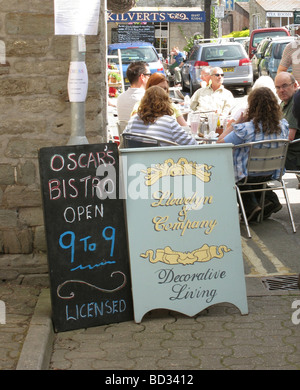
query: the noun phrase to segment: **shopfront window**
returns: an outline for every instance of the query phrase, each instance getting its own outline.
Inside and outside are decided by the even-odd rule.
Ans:
[[[155,23],[155,47],[157,51],[163,55],[163,56],[165,60],[168,56],[169,51],[169,23],[163,22],[159,23]]]

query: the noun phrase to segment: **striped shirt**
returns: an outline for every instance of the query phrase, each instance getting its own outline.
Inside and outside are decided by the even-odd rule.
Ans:
[[[288,122],[283,118],[280,123],[281,129],[281,133],[277,134],[273,133],[268,135],[264,134],[262,130],[256,134],[253,121],[237,124],[233,125],[233,131],[224,137],[224,142],[233,144],[238,145],[244,143],[266,140],[281,139],[288,139],[289,129]],[[239,148],[234,150],[233,155],[234,170],[235,176],[235,181],[237,182],[242,179],[248,175],[247,171],[247,167],[248,157],[249,148]],[[277,170],[272,173],[272,176],[275,180],[279,175],[279,171]],[[274,148],[278,145],[273,145]],[[261,148],[263,146],[257,146]]]
[[[165,115],[159,118],[153,123],[146,124],[142,121],[138,115],[134,115],[130,120],[125,128],[124,133],[139,133],[177,143],[180,145],[197,145],[196,140],[183,129],[178,123],[174,117],[167,115]],[[163,144],[162,142],[162,146],[170,146],[167,144]]]
[[[299,36],[296,40],[291,42],[287,44],[283,52],[281,62],[280,60],[280,65],[284,66],[284,67],[288,68],[292,65],[292,73],[296,80],[300,83],[300,40]]]

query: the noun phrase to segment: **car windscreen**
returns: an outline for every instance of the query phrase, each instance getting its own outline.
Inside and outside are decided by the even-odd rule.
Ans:
[[[263,39],[268,37],[272,37],[287,36],[286,32],[282,31],[270,31],[266,32],[256,33],[255,34],[253,38],[253,44],[252,42],[253,47],[257,47],[257,46],[262,40]]]
[[[150,47],[140,47],[138,48],[127,48],[121,49],[121,53],[122,61],[123,64],[128,64],[134,61],[144,61],[147,63],[155,62],[159,60],[154,50]],[[118,55],[117,50],[112,50],[110,54],[113,55]]]
[[[245,57],[242,47],[239,45],[219,45],[221,46],[203,47],[202,57],[202,61],[210,62],[212,61],[237,60],[241,59]]]

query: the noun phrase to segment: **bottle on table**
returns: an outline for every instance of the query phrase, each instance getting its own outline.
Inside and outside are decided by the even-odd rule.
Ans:
[[[184,108],[185,110],[189,110],[190,108],[190,97],[189,95],[185,95],[184,100]]]
[[[201,126],[200,130],[203,135],[204,139],[205,138],[208,136],[209,132],[209,127],[208,118],[205,118],[205,122],[204,120],[201,124]]]
[[[220,135],[223,133],[223,121],[220,120],[220,116],[219,115],[218,119],[216,131],[217,134]]]

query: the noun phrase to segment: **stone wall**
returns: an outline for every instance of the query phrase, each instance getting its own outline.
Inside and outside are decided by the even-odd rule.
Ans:
[[[67,82],[71,50],[71,36],[54,36],[54,0],[0,0],[0,39],[6,50],[6,63],[0,65],[0,98],[1,110],[0,133],[0,280],[15,280],[19,282],[42,280],[41,275],[47,275],[46,248],[38,165],[38,150],[42,147],[67,144],[71,131],[70,105],[68,101]],[[86,104],[86,135],[89,143],[106,142],[106,101],[105,58],[106,45],[105,44],[104,1],[101,1],[101,10],[98,36],[86,36],[87,49],[86,60],[89,76],[89,86]]]

